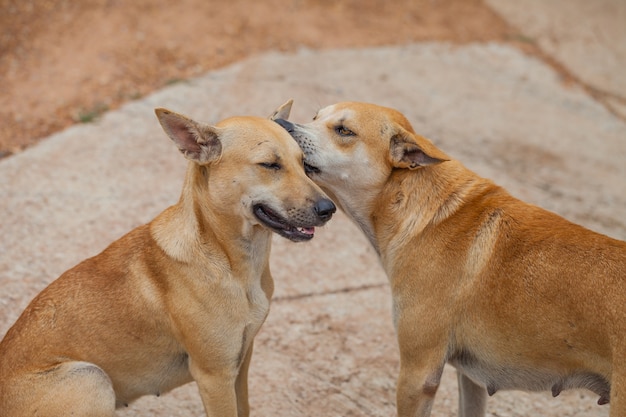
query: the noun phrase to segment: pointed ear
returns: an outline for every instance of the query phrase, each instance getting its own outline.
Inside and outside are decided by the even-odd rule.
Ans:
[[[196,122],[184,116],[163,108],[158,108],[154,110],[162,127],[167,134],[175,143],[182,154],[188,159],[201,165],[205,165],[217,160],[221,156],[222,148],[217,129],[211,126]]]
[[[292,106],[293,102],[293,99],[291,99],[286,102],[277,108],[268,118],[273,121],[273,120],[280,119],[288,120]]]
[[[393,166],[397,168],[402,168],[415,169],[426,166],[438,164],[449,160],[449,157],[442,152],[426,139],[411,133],[401,128],[401,130],[390,139],[390,159]]]

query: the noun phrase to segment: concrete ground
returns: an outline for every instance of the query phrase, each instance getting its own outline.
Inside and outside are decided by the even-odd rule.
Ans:
[[[0,335],[7,330],[32,297],[63,271],[99,251],[130,229],[146,222],[178,198],[186,163],[159,127],[152,108],[167,107],[211,123],[235,114],[267,115],[287,98],[294,98],[293,121],[308,121],[319,107],[341,100],[362,100],[394,107],[405,113],[415,129],[475,171],[507,187],[516,196],[562,214],[566,218],[619,239],[626,239],[626,121],[621,111],[626,95],[626,64],[625,5],[620,0],[602,0],[606,7],[590,9],[584,0],[568,1],[567,11],[551,2],[534,1],[519,11],[514,0],[488,0],[489,4],[541,46],[547,57],[577,75],[581,83],[564,83],[552,64],[499,44],[476,44],[460,47],[442,43],[422,43],[395,47],[317,52],[302,50],[294,54],[271,53],[255,57],[187,82],[176,84],[107,114],[95,124],[72,127],[17,155],[0,161]],[[357,230],[343,215],[338,215],[308,244],[293,244],[276,237],[271,259],[276,291],[269,318],[257,338],[250,376],[251,405],[254,415],[390,416],[395,414],[395,381],[398,369],[398,356],[391,321],[387,281],[372,250]],[[489,400],[488,416],[607,416],[609,407],[596,405],[597,397],[585,391],[568,391],[553,399],[549,393],[499,392]],[[189,384],[159,398],[143,398],[118,414],[122,416],[203,416],[195,384]],[[453,369],[447,369],[433,409],[433,416],[456,416],[456,384]]]

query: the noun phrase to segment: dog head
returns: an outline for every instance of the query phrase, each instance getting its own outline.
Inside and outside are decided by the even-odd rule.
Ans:
[[[336,210],[334,204],[306,175],[303,168],[303,153],[289,135],[279,126],[269,120],[256,117],[231,117],[213,126],[198,122],[165,109],[156,109],[157,116],[164,130],[191,164],[195,179],[188,185],[194,189],[194,199],[206,216],[220,214],[220,218],[230,218],[236,216],[244,219],[245,226],[263,226],[293,241],[309,240],[314,236],[314,227],[324,225]]]
[[[308,175],[334,198],[345,211],[354,213],[356,206],[371,204],[394,170],[415,170],[440,163],[449,159],[443,152],[439,150],[428,140],[416,134],[407,119],[398,111],[388,108],[366,103],[342,102],[321,109],[309,124],[295,124],[279,118],[274,120],[291,134],[305,154],[305,168]],[[276,113],[288,117],[288,112],[283,108]]]

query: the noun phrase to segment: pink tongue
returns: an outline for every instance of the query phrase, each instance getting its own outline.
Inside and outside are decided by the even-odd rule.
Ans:
[[[313,235],[315,231],[315,227],[304,227],[299,229],[301,230],[300,231],[305,234]]]

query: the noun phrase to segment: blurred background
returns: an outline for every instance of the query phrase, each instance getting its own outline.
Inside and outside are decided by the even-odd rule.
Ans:
[[[321,49],[400,44],[422,41],[446,41],[458,44],[477,42],[495,42],[513,45],[539,57],[554,67],[568,80],[587,82],[542,47],[541,36],[546,35],[553,47],[568,41],[569,32],[575,27],[589,47],[599,43],[618,43],[612,50],[624,54],[624,37],[618,38],[620,27],[612,28],[613,22],[621,26],[621,36],[626,29],[626,9],[624,0],[527,0],[522,2],[498,0],[229,0],[136,0],[0,0],[0,157],[19,152],[43,137],[75,123],[89,122],[102,113],[171,83],[175,83],[268,50],[295,51],[301,48]],[[626,85],[620,85],[620,99],[626,97]],[[594,17],[592,22],[580,22],[586,17]],[[579,10],[570,16],[568,10]]]

